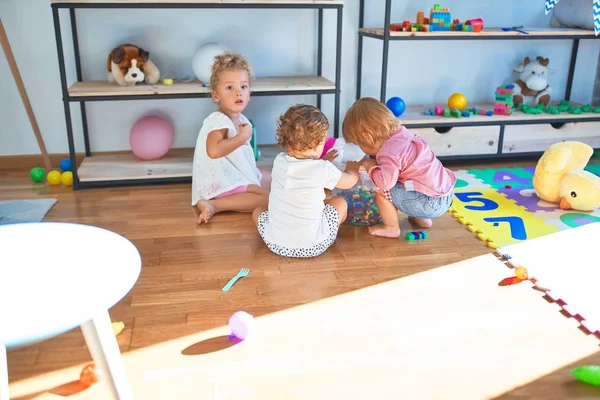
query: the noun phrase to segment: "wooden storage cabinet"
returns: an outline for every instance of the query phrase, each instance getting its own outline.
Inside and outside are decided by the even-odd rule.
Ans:
[[[600,113],[588,112],[577,114],[563,112],[558,115],[544,113],[540,114],[526,114],[516,109],[512,115],[494,115],[490,116],[474,115],[468,117],[456,118],[424,114],[439,104],[444,105],[446,100],[438,99],[436,104],[409,104],[399,118],[403,125],[414,130],[428,141],[438,157],[448,159],[494,158],[516,156],[540,156],[550,144],[567,140],[576,140],[590,144],[595,149],[600,149]],[[390,24],[407,19],[406,16],[392,16],[392,0],[380,0],[386,7],[379,26],[364,27],[367,0],[359,0],[358,24],[359,28],[356,87],[356,100],[362,97],[363,52],[364,40],[382,41],[382,63],[379,101],[387,102],[387,79],[389,72],[394,70],[389,66],[390,41],[413,42],[452,41],[452,45],[458,45],[461,41],[536,40],[541,41],[570,40],[572,44],[564,98],[570,101],[580,40],[600,40],[593,30],[543,27],[523,27],[524,33],[486,26],[481,32],[449,31],[407,32],[390,31]],[[493,110],[494,104],[469,104],[468,109]],[[565,124],[560,130],[551,126]],[[562,100],[555,95],[554,102]],[[498,82],[499,85],[510,82]]]
[[[594,148],[600,148],[600,122],[572,122],[563,124],[561,127],[554,127],[551,123],[542,124],[520,125],[506,125],[504,131],[504,137],[502,149],[502,154],[513,154],[539,152],[543,152],[549,146],[554,143],[564,141],[579,141],[588,144]]]
[[[490,126],[458,126],[438,130],[444,133],[439,132],[434,128],[414,128],[413,131],[427,141],[434,152],[437,156],[442,157],[468,155],[496,154],[498,150],[498,145],[500,138],[500,125],[494,125]]]

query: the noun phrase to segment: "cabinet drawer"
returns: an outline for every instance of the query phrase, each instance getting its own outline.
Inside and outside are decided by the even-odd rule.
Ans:
[[[514,153],[541,152],[545,151],[547,147],[554,143],[566,141],[579,141],[588,144],[594,148],[600,148],[600,122],[581,122],[577,123],[567,123],[558,129],[549,124],[519,125],[505,125],[502,153]]]
[[[442,133],[437,132],[434,128],[416,128],[410,129],[427,141],[436,155],[441,157],[448,156],[473,155],[482,154],[496,154],[498,150],[498,146],[500,130],[500,126],[477,126],[473,127],[452,127],[448,132]]]

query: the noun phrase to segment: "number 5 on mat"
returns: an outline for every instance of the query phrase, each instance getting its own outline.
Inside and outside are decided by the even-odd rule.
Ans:
[[[482,197],[484,195],[480,192],[464,192],[462,193],[455,193],[455,195],[461,202],[466,203],[479,202],[483,204],[479,206],[477,205],[469,205],[465,206],[465,209],[472,210],[485,211],[489,211],[494,210],[499,208],[498,204],[494,201],[484,197]],[[481,197],[476,197],[480,195]]]

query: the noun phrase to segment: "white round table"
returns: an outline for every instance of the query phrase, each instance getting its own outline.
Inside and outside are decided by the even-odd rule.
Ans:
[[[6,225],[0,226],[0,400],[8,400],[8,374],[5,350],[32,344],[58,335],[77,327],[81,328],[94,362],[103,371],[115,399],[134,399],[112,327],[108,310],[123,298],[135,284],[141,271],[141,257],[136,247],[124,237],[108,230],[84,224],[43,222]]]

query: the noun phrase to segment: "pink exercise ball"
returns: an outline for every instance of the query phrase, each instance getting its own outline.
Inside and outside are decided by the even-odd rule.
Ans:
[[[174,141],[174,131],[173,127],[169,121],[162,117],[157,115],[149,115],[143,117],[136,122],[131,129],[129,138],[131,149],[135,156],[140,160],[156,160],[161,158],[168,152]]]

